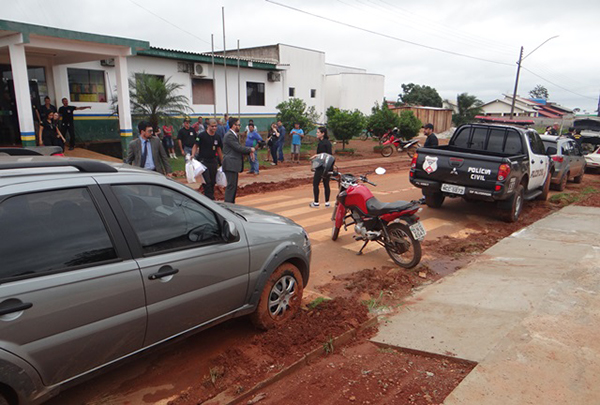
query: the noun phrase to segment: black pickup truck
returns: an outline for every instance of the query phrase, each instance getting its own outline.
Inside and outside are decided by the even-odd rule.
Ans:
[[[510,222],[517,221],[522,209],[523,201],[537,198],[543,200],[547,198],[550,184],[552,165],[539,134],[534,129],[525,129],[508,125],[484,124],[467,124],[456,129],[448,145],[426,148],[419,148],[413,158],[410,173],[410,180],[412,184],[422,189],[427,205],[434,208],[440,207],[446,197],[461,197],[467,200],[481,200],[495,202],[506,212],[505,219]]]

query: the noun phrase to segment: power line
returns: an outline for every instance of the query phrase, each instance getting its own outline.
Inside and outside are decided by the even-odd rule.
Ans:
[[[170,25],[187,34],[209,45],[211,44],[207,41],[186,30],[185,30],[171,22],[159,15],[144,7],[133,0],[129,0],[130,2],[149,13]]]
[[[561,89],[568,92],[587,99],[596,100],[596,98],[594,97],[586,96],[573,91],[559,85],[539,75],[527,68],[523,66],[521,66],[522,69],[527,71],[537,77]]]
[[[430,46],[407,40],[397,37],[370,30],[350,24],[312,13],[270,0],[264,0],[270,3],[286,8],[324,20],[348,27],[397,41],[432,50],[444,53],[468,58],[482,61],[501,65],[513,67],[513,64],[491,60],[460,53]]]

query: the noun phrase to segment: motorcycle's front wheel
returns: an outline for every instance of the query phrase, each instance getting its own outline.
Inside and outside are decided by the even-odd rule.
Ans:
[[[387,231],[390,239],[386,244],[386,250],[391,259],[399,266],[408,269],[415,267],[420,262],[422,254],[420,242],[414,238],[410,229],[405,223],[393,223],[387,226]]]
[[[388,157],[392,155],[393,151],[393,147],[390,145],[386,145],[381,149],[381,153],[383,157]]]

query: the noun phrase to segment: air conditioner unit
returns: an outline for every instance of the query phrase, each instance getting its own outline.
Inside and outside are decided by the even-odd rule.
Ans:
[[[273,82],[280,82],[281,80],[281,73],[279,72],[268,72],[268,81]]]
[[[112,59],[104,59],[100,61],[101,66],[113,67],[115,66],[115,62],[114,58],[110,58]]]
[[[199,63],[194,63],[193,68],[193,73],[192,71],[193,76],[198,77],[204,77],[208,76],[209,72],[209,67],[207,64]]]

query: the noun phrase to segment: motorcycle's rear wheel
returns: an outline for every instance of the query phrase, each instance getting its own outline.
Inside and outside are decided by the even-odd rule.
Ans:
[[[414,145],[405,150],[409,158],[412,158],[416,152],[416,151],[418,147],[417,145]]]
[[[390,239],[386,245],[386,250],[391,259],[399,266],[408,269],[415,267],[420,262],[422,254],[420,242],[414,238],[410,229],[405,223],[393,223],[387,226],[387,231],[389,235]]]
[[[386,145],[381,149],[381,153],[383,157],[388,157],[392,155],[393,151],[393,147],[390,145]]]

